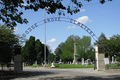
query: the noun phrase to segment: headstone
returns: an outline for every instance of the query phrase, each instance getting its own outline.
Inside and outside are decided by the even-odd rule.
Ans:
[[[69,65],[69,60],[68,63]]]
[[[37,61],[35,61],[35,65],[37,66]]]
[[[102,45],[96,45],[95,48],[96,56],[95,57],[97,61],[96,64],[97,70],[105,70],[105,66],[104,59],[105,55],[104,50],[104,46]]]
[[[55,68],[54,64],[53,62],[51,67],[54,68]]]
[[[105,65],[108,65],[109,63],[109,59],[108,58],[104,58]]]
[[[84,67],[84,58],[82,58],[82,64]]]
[[[24,63],[23,61],[23,68],[25,64]]]
[[[37,61],[34,61],[36,62],[32,65],[37,66]]]
[[[71,60],[70,63],[71,65]]]
[[[58,60],[61,62],[62,62],[62,59]]]
[[[59,64],[62,64],[62,59],[60,59],[59,62]]]
[[[91,60],[89,59],[87,59],[87,65],[91,65]]]
[[[12,58],[11,60],[10,65],[10,67],[14,67],[14,63]]]
[[[112,56],[112,64],[116,63],[114,61],[114,56]]]
[[[76,64],[77,62],[78,57],[77,50],[77,43],[74,43],[74,57],[73,64]]]

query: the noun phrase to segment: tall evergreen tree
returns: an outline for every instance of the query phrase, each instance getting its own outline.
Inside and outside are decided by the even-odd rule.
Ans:
[[[60,57],[62,53],[64,43],[63,42],[59,44],[57,48],[56,48],[54,52],[57,58],[57,61],[61,60],[60,59]]]
[[[24,58],[22,59],[26,61],[30,64],[34,63],[32,62],[36,60],[36,56],[34,48],[35,48],[35,37],[34,36],[30,36],[29,40],[25,42],[27,43],[25,45],[23,48],[22,53],[23,51],[22,56],[24,56],[26,57],[22,57]]]

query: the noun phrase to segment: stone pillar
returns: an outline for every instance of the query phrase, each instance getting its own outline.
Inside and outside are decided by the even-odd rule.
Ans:
[[[97,61],[96,62],[97,70],[105,70],[105,66],[104,59],[105,56],[104,51],[104,46],[102,45],[96,45],[95,47],[96,55],[97,56],[95,56]]]
[[[21,50],[21,46],[15,46],[14,61],[14,72],[21,73],[23,69],[22,62]]]
[[[84,58],[82,58],[82,64],[84,67]]]
[[[112,56],[112,64],[114,64],[114,56]]]
[[[78,55],[77,52],[77,43],[74,43],[74,57],[73,64],[76,64],[77,62]]]

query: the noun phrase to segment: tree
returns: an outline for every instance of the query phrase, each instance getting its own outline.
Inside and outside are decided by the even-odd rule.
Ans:
[[[88,50],[90,49],[91,43],[91,37],[89,36],[83,36],[80,41],[79,48],[80,48],[79,53],[80,51],[79,58],[81,58],[84,57],[82,58],[88,59],[88,55],[91,55],[89,54],[87,55]]]
[[[29,63],[27,64],[32,64],[34,60],[35,61],[36,60],[36,56],[34,48],[35,48],[35,37],[34,36],[30,36],[29,40],[27,41],[26,42],[25,46],[23,48],[22,52],[23,60],[27,61]]]
[[[120,46],[120,35],[116,34],[118,35],[113,35],[110,39],[106,41],[106,48],[105,46],[106,53],[109,53],[109,55],[114,56],[114,55],[119,56],[120,56],[120,52],[119,54],[120,50],[119,48]]]
[[[0,19],[7,24],[7,26],[12,28],[16,26],[17,24],[15,23],[22,23],[20,24],[27,23],[28,23],[27,19],[21,17],[21,15],[24,13],[20,10],[24,8],[25,10],[30,9],[36,11],[38,11],[38,9],[43,9],[47,7],[51,7],[49,8],[51,9],[47,10],[48,15],[50,12],[51,14],[56,12],[58,9],[58,14],[61,15],[61,14],[65,15],[65,14],[64,10],[68,12],[66,13],[70,13],[72,15],[73,13],[77,13],[79,12],[81,7],[83,6],[81,2],[78,0],[70,0],[70,3],[69,1],[67,6],[62,3],[63,0],[0,0],[0,7],[1,5],[0,12],[1,12]],[[105,0],[99,0],[101,4],[105,3]],[[92,0],[84,0],[89,2]],[[109,0],[107,1],[111,1],[113,0]],[[71,2],[71,6],[70,4]]]
[[[8,64],[8,62],[10,62],[13,55],[13,51],[14,47],[18,42],[18,38],[16,38],[16,34],[15,36],[14,31],[8,28],[7,27],[6,25],[2,25],[1,27],[0,25],[0,60],[1,64]]]
[[[105,54],[106,55],[104,56],[109,58],[109,62],[111,57],[117,55],[115,56],[120,56],[120,52],[119,54],[120,50],[119,48],[120,46],[120,35],[116,34],[118,35],[114,35],[109,39],[108,39],[104,36],[106,35],[102,33],[99,37],[97,42],[95,44],[99,45],[100,44],[104,45]]]
[[[19,34],[16,34],[16,38],[18,38],[18,42],[17,45],[24,46],[24,44],[27,40],[27,39]]]
[[[69,36],[63,45],[62,51],[62,55],[59,57],[63,60],[66,61],[70,60],[68,61],[72,61],[74,56],[74,43],[77,43],[78,44],[77,47],[79,45],[80,41],[80,37],[78,36],[70,35],[72,36]],[[79,49],[79,48],[78,47],[78,49]]]
[[[94,43],[96,45],[101,44],[105,44],[106,40],[107,40],[105,34],[103,33],[102,32],[98,39],[99,40]]]
[[[37,60],[40,62],[42,57],[44,56],[42,56],[43,52],[43,48],[42,44],[38,38],[35,42],[35,48],[34,48],[36,56],[37,56]]]
[[[91,61],[94,61],[95,59],[95,50],[93,46],[92,45],[90,46],[89,47],[86,53],[85,54],[85,58],[87,59],[91,59]]]
[[[63,42],[59,44],[57,48],[56,48],[54,52],[57,57],[57,61],[60,60],[60,56],[61,56],[64,43]]]
[[[53,62],[55,58],[55,56],[52,52],[50,55],[50,61]]]
[[[40,62],[43,62],[44,58],[44,44],[41,43],[39,39],[38,38],[35,42],[35,37],[34,36],[30,36],[29,40],[27,41],[26,41],[25,45],[22,49],[22,55],[23,61],[29,64],[30,65],[32,65],[35,60],[36,62],[36,60]],[[46,58],[48,62],[48,57],[51,51],[50,50],[48,46],[46,46]]]

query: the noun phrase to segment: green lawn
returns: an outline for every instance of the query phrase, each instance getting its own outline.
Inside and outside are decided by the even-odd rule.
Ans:
[[[73,64],[59,64],[61,65],[56,64],[54,65],[56,69],[57,67],[58,69],[63,68],[94,68],[94,64],[90,65],[81,66],[83,65],[81,64],[77,64],[79,65]],[[35,68],[40,67],[44,67],[42,65],[38,65],[38,66],[37,66],[32,65],[28,67],[34,67]],[[47,65],[50,67],[51,67],[51,65]]]
[[[116,64],[110,64],[109,63],[108,68],[120,68],[120,63]],[[108,67],[106,66],[105,66],[106,68]]]
[[[92,65],[88,65],[87,67],[87,65],[83,66],[81,64],[75,65],[77,64],[63,64],[59,65],[55,65],[56,68],[94,68],[94,67],[93,63]]]

